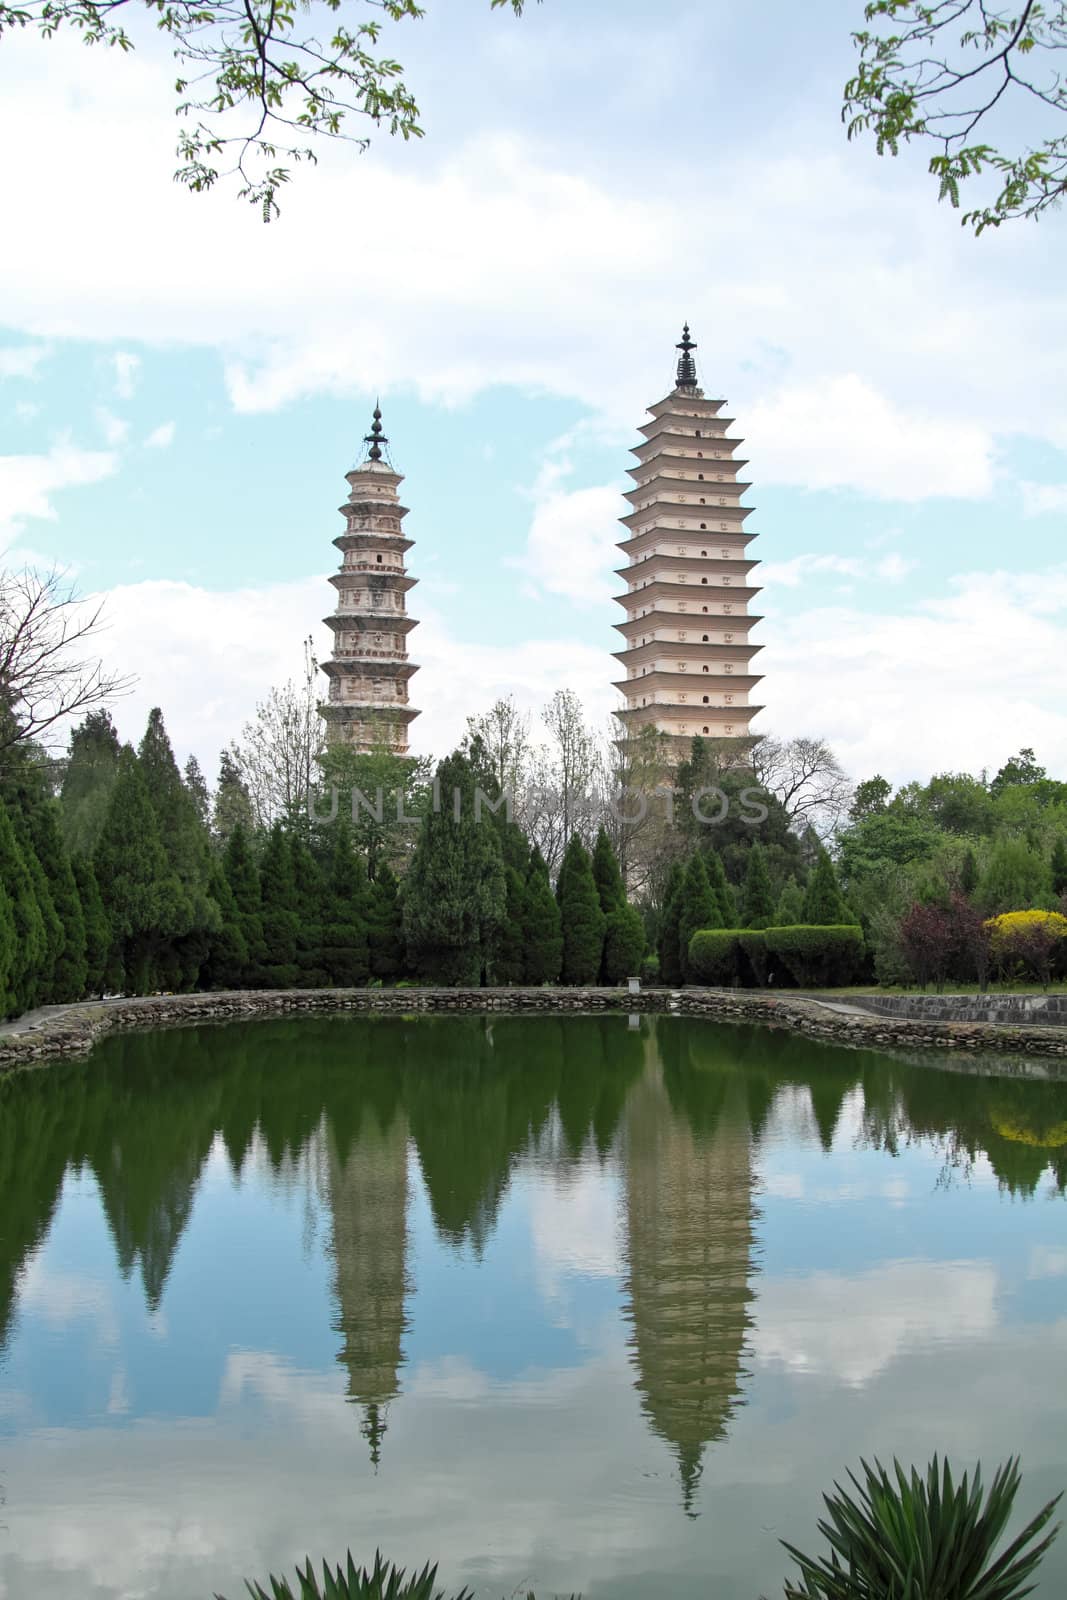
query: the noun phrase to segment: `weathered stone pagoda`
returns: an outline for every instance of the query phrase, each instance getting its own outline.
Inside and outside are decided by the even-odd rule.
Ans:
[[[406,595],[418,581],[408,575],[404,558],[414,542],[401,532],[407,509],[399,503],[398,489],[403,479],[388,459],[380,409],[376,406],[364,461],[345,475],[351,491],[340,512],[345,519],[345,531],[332,541],[343,555],[339,570],[329,579],[337,591],[336,610],[324,620],[335,636],[331,658],[321,665],[330,680],[327,701],[320,705],[330,743],[365,751],[387,747],[399,754],[408,754],[408,726],[419,713],[408,704],[409,681],[419,667],[408,660],[407,635],[416,624],[406,611]]]
[[[749,583],[756,562],[747,557],[754,536],[743,529],[752,509],[739,504],[750,484],[738,478],[747,462],[734,454],[742,441],[727,435],[733,419],[723,415],[725,401],[707,399],[699,385],[688,324],[680,341],[676,385],[669,395],[650,407],[651,419],[639,428],[645,439],[633,450],[638,464],[628,469],[635,486],[625,494],[632,510],[621,519],[628,536],[619,546],[628,564],[618,571],[627,592],[617,597],[626,619],[615,625],[625,638],[625,648],[616,653],[625,675],[616,685],[625,701],[618,714],[629,740],[649,725],[678,745],[679,757],[694,736],[739,741],[739,755],[755,741],[748,725],[761,708],[749,699],[761,677],[752,672],[752,659],[761,646],[750,643],[750,630],[760,619],[748,610],[759,589]]]

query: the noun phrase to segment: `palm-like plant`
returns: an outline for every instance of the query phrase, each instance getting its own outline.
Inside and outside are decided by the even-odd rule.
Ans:
[[[308,1557],[303,1571],[297,1566],[296,1575],[298,1590],[294,1591],[288,1579],[268,1576],[269,1590],[257,1582],[246,1580],[246,1587],[253,1600],[445,1600],[443,1592],[435,1589],[437,1566],[425,1565],[421,1572],[407,1579],[404,1570],[383,1560],[379,1551],[375,1553],[373,1570],[357,1567],[349,1550],[345,1566],[332,1569],[323,1561],[321,1586]],[[471,1590],[463,1589],[452,1600],[472,1600]],[[224,1600],[217,1594],[214,1600]]]
[[[924,1480],[914,1467],[908,1476],[894,1459],[895,1482],[876,1460],[873,1468],[861,1460],[864,1482],[849,1472],[856,1496],[834,1484],[835,1494],[823,1496],[830,1517],[817,1525],[831,1546],[829,1558],[815,1559],[781,1541],[800,1568],[800,1581],[785,1584],[786,1600],[968,1600],[1021,1600],[1034,1586],[1029,1580],[1059,1530],[1058,1524],[1039,1540],[1061,1496],[1052,1499],[995,1560],[992,1556],[1008,1520],[1020,1481],[1017,1457],[1000,1466],[984,1497],[979,1466],[955,1486],[947,1460],[941,1467],[935,1455]]]

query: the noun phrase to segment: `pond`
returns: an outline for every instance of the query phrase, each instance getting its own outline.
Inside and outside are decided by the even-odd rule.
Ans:
[[[816,1549],[820,1493],[863,1455],[923,1462],[936,1450],[987,1466],[1021,1452],[1026,1516],[1067,1483],[1067,1083],[976,1075],[818,1044],[781,1032],[678,1018],[307,1018],[110,1037],[88,1058],[0,1081],[0,1593],[13,1599],[239,1596],[242,1576],[289,1570],[303,1554],[441,1562],[441,1582],[496,1600],[515,1593],[745,1598],[779,1594],[789,1565],[778,1539]],[[1067,1534],[1046,1558],[1039,1595],[1065,1591]]]

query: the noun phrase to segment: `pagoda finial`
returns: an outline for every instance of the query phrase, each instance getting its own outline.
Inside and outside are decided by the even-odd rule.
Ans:
[[[373,413],[373,419],[370,433],[364,437],[364,443],[369,446],[368,457],[370,461],[376,462],[382,460],[382,451],[381,446],[389,442],[382,429],[380,405],[377,400]]]
[[[691,352],[697,348],[697,344],[691,340],[689,326],[687,322],[683,326],[682,340],[675,347],[682,352],[677,365],[677,387],[682,388],[695,388],[697,384],[697,375],[695,362]]]

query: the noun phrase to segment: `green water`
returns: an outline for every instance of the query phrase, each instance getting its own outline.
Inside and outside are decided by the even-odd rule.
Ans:
[[[606,1018],[305,1019],[112,1037],[90,1059],[0,1081],[0,1595],[7,1597],[206,1597],[312,1553],[440,1560],[442,1580],[497,1600],[519,1589],[592,1595],[746,1597],[778,1593],[788,1567],[778,1537],[813,1546],[820,1491],[863,1453],[924,1461],[936,1448],[963,1462],[1023,1453],[1025,1514],[1067,1483],[1067,1085],[971,1076],[818,1045],[783,1033],[623,1016]],[[1067,1536],[1043,1567],[1042,1596],[1064,1593]]]

